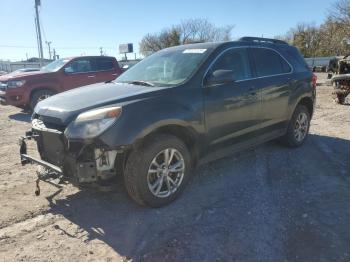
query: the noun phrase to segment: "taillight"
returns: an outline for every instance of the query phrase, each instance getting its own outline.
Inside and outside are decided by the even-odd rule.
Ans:
[[[316,88],[317,78],[316,74],[313,74],[312,77],[312,84],[314,88]]]

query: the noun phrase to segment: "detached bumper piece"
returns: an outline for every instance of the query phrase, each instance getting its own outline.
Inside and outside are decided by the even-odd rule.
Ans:
[[[22,166],[26,165],[27,164],[37,164],[46,168],[48,172],[46,172],[42,174],[38,172],[37,175],[36,186],[35,195],[38,196],[40,195],[40,189],[39,182],[42,181],[46,182],[58,188],[62,187],[57,183],[52,182],[52,179],[61,179],[63,174],[61,168],[54,165],[43,160],[32,157],[27,154],[27,147],[26,140],[30,140],[36,136],[30,131],[28,131],[24,137],[20,137],[19,141],[21,162]]]
[[[22,167],[23,166],[27,164],[32,164],[34,163],[45,167],[57,173],[61,174],[63,173],[60,167],[54,165],[43,160],[32,157],[27,154],[27,145],[25,141],[26,140],[30,140],[36,136],[33,136],[32,132],[28,131],[30,132],[26,132],[26,136],[24,137],[20,137],[19,141],[20,149],[20,155]]]

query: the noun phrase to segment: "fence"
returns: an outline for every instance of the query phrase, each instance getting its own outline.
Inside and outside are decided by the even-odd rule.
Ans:
[[[24,68],[39,68],[49,63],[50,62],[44,62],[41,64],[38,62],[16,62],[4,61],[0,61],[0,71],[12,72],[13,71]]]

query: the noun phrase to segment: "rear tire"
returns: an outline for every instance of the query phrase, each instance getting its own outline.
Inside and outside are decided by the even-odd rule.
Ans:
[[[127,191],[131,198],[141,205],[146,205],[152,207],[160,207],[168,204],[176,199],[182,192],[190,177],[191,167],[190,154],[185,144],[175,136],[169,135],[159,135],[152,137],[139,148],[132,151],[129,156],[126,165],[124,175],[124,180]]]
[[[310,113],[305,105],[298,105],[295,110],[291,119],[288,126],[287,132],[283,138],[282,136],[282,142],[286,145],[290,147],[298,147],[302,145],[305,141],[307,138],[309,132],[310,122]]]
[[[52,91],[47,89],[41,89],[43,90],[34,91],[34,92],[31,97],[30,106],[30,107],[33,111],[37,103],[55,94],[56,93]]]

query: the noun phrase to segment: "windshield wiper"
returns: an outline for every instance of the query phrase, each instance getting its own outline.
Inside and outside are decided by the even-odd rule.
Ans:
[[[141,80],[137,80],[133,81],[127,82],[128,84],[141,85],[146,86],[150,86],[154,87],[155,85],[153,83]]]

